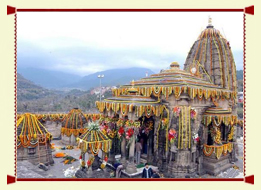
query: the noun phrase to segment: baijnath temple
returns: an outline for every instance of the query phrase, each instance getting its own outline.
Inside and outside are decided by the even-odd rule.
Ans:
[[[212,24],[209,18],[209,24],[201,33],[198,38],[192,46],[189,52],[184,65],[184,70],[180,69],[180,65],[176,62],[171,63],[169,69],[163,70],[159,73],[151,75],[136,81],[132,81],[129,85],[123,85],[113,91],[113,96],[96,103],[98,110],[103,114],[105,118],[112,118],[107,123],[115,122],[118,128],[117,136],[121,139],[119,143],[121,148],[115,152],[111,150],[110,154],[121,154],[121,162],[125,165],[127,173],[134,173],[137,171],[135,165],[135,144],[138,138],[143,142],[143,157],[147,162],[174,177],[182,177],[189,176],[193,177],[196,173],[201,174],[206,172],[212,175],[216,175],[232,166],[232,163],[236,161],[235,153],[236,139],[237,109],[237,89],[236,68],[231,48],[229,43]],[[112,138],[113,141],[118,138]]]
[[[80,149],[79,158],[83,177],[90,177],[88,171],[99,168],[103,169],[108,165],[112,166],[115,162],[115,157],[119,158],[124,167],[124,171],[130,176],[138,173],[136,169],[140,166],[136,161],[135,142],[140,141],[142,145],[142,163],[147,162],[151,165],[157,167],[167,177],[195,177],[206,173],[216,175],[231,167],[237,159],[235,154],[237,145],[237,124],[244,125],[237,118],[237,87],[236,68],[231,48],[229,43],[212,24],[209,18],[209,24],[201,33],[191,48],[184,64],[184,69],[181,69],[179,63],[172,62],[169,68],[141,79],[119,87],[112,91],[113,96],[96,103],[100,114],[84,114],[79,108],[74,108],[67,114],[34,114],[26,113],[17,116],[17,161],[27,160],[34,164],[41,163],[54,164],[51,151],[51,142],[53,135],[50,131],[54,133],[57,139],[61,139],[62,145],[76,145]]]

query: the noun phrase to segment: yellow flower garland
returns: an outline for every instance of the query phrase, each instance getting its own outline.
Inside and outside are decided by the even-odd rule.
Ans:
[[[215,154],[217,159],[219,159],[223,153],[224,157],[229,152],[231,153],[233,149],[233,143],[227,143],[229,144],[225,144],[220,146],[211,146],[204,144],[203,151],[204,155],[208,157],[209,156],[211,156],[215,149]]]

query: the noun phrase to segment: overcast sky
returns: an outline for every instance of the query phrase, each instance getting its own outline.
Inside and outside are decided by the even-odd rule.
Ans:
[[[242,69],[243,57],[243,13],[191,12],[193,13],[167,12],[71,12],[57,13],[53,12],[47,13],[29,13],[19,12],[17,18],[18,54],[18,67],[34,67],[62,71],[84,76],[95,72],[109,69],[120,68],[139,67],[148,68],[155,72],[168,67],[171,62],[178,61],[182,67],[185,61],[188,52],[200,33],[208,25],[208,17],[211,16],[214,27],[219,30],[226,39],[229,40],[235,57],[235,61],[238,69]]]

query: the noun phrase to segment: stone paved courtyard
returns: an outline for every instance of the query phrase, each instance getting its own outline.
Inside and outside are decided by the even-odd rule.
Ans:
[[[27,161],[21,161],[17,162],[17,177],[20,178],[64,178],[68,177],[70,178],[74,177],[74,173],[78,170],[80,164],[78,160],[70,164],[63,164],[63,158],[53,158],[55,163],[51,166],[47,166],[48,170],[46,171],[41,169]],[[234,165],[238,167],[238,169],[230,168],[224,172],[216,176],[212,176],[207,174],[200,176],[196,175],[195,178],[228,178],[243,177],[243,138],[238,139],[238,156],[237,154],[238,161]],[[59,140],[54,140],[52,142],[56,148],[54,149],[53,154],[54,155],[59,152],[65,153],[77,159],[78,159],[80,154],[80,150],[75,147],[71,150],[61,150],[57,147],[66,147],[61,144]],[[91,178],[109,178],[112,171],[113,171],[111,167],[107,167],[103,170],[99,169],[93,172]],[[126,178],[129,176],[122,174],[121,178]],[[142,176],[138,175],[137,177],[139,178]]]

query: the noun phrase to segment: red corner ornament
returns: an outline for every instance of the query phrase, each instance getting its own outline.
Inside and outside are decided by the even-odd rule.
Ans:
[[[254,5],[247,7],[245,7],[244,12],[248,14],[254,15]]]
[[[16,8],[11,6],[7,5],[7,15],[8,15],[16,13]]]
[[[249,183],[254,185],[254,175],[250,175],[252,176],[246,176],[245,179],[245,183]]]
[[[7,175],[7,184],[15,183],[16,182],[16,178],[13,176]]]

